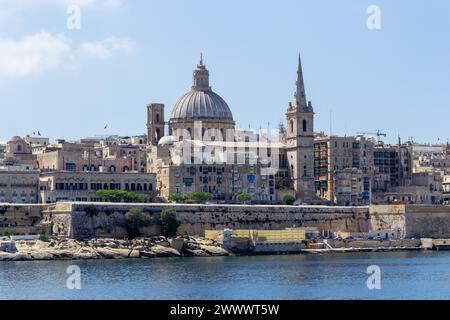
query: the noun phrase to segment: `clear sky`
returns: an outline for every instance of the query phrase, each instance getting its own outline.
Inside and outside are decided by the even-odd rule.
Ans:
[[[279,1],[244,0],[0,0],[0,105],[1,115],[0,140],[39,131],[48,137],[71,139],[103,134],[137,135],[145,133],[146,105],[151,102],[165,103],[167,118],[173,105],[192,85],[192,72],[202,51],[210,73],[212,88],[227,101],[240,128],[266,128],[269,121],[274,128],[283,119],[294,89],[298,53],[301,52],[308,100],[312,100],[316,113],[316,130],[329,133],[331,109],[333,134],[350,135],[360,131],[382,131],[388,134],[387,142],[395,142],[399,134],[405,140],[412,135],[419,142],[447,141],[450,136],[450,40],[450,2],[446,0],[421,1],[383,0],[283,0]],[[67,29],[67,6],[73,2],[81,7],[81,30]],[[366,26],[368,5],[378,5],[381,10],[381,30],[369,30]]]

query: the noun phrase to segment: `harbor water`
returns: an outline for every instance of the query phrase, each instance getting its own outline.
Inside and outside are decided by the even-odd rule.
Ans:
[[[382,253],[357,253],[309,255],[197,258],[165,258],[142,260],[53,261],[43,262],[0,262],[0,299],[90,299],[134,299],[140,300],[167,299],[206,299],[210,300],[237,299],[444,299],[450,299],[450,252],[386,252]],[[370,276],[367,272],[369,266],[379,266],[381,289],[369,290],[367,283]],[[80,270],[79,282],[71,282],[70,277],[77,274],[67,274],[68,269],[71,273],[75,270]],[[71,284],[77,283],[82,287],[78,289]]]

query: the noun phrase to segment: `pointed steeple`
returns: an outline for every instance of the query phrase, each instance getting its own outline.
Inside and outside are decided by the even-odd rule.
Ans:
[[[297,108],[298,110],[307,109],[308,107],[307,101],[306,98],[304,82],[301,58],[301,54],[299,53],[298,67],[297,74],[296,87],[293,100],[293,106]]]

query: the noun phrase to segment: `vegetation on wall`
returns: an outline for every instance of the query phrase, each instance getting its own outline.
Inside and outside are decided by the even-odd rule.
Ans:
[[[193,192],[195,193],[187,194],[174,194],[170,195],[168,199],[173,202],[180,203],[192,202],[193,203],[204,203],[212,199],[213,197],[211,193],[203,192]]]
[[[144,227],[148,226],[152,224],[152,220],[149,214],[145,213],[138,209],[134,208],[127,212],[125,215],[126,226],[130,240],[138,237],[141,236],[140,230],[143,226]]]
[[[188,201],[189,199],[189,195],[183,194],[173,194],[169,196],[168,199],[170,201],[178,203],[184,203]]]
[[[141,203],[145,202],[145,196],[141,194],[120,190],[99,190],[95,193],[103,199],[108,202],[113,202],[120,203],[118,202],[133,203]]]
[[[252,197],[251,194],[247,193],[239,193],[236,198],[237,202],[242,203],[246,203],[252,201]]]
[[[290,195],[286,195],[283,199],[283,203],[286,205],[293,205],[295,203],[296,199],[294,196]]]
[[[177,212],[171,209],[167,209],[167,210],[162,211],[160,215],[160,222],[162,230],[163,235],[167,237],[172,237],[176,236],[178,228],[180,224],[180,223],[177,218]]]
[[[6,236],[7,237],[11,236],[15,234],[15,229],[11,228],[5,228],[3,232],[2,231],[2,236]]]

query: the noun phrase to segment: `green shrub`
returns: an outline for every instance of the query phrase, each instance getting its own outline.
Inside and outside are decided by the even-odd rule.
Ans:
[[[204,203],[212,199],[212,195],[211,193],[203,192],[195,192],[189,195],[189,199],[195,202],[196,203]]]
[[[95,193],[106,201],[111,202],[116,202],[137,203],[141,203],[145,202],[145,196],[141,194],[120,190],[99,190]]]
[[[283,199],[283,203],[287,205],[293,205],[295,203],[296,199],[294,196],[290,195],[286,195]]]
[[[15,235],[15,230],[12,228],[6,228],[3,232],[3,236],[9,237],[10,236]]]
[[[249,202],[253,199],[252,198],[251,194],[245,193],[239,193],[237,196],[236,200],[241,203]]]
[[[174,202],[179,203],[183,203],[189,200],[189,195],[181,194],[171,194],[168,198],[168,200]]]
[[[50,242],[50,238],[46,235],[40,235],[39,240],[45,242]]]
[[[160,222],[163,234],[167,237],[172,237],[176,236],[178,228],[180,224],[180,223],[177,219],[177,214],[174,210],[170,209],[169,209],[162,211],[160,215]]]
[[[147,213],[143,213],[141,210],[137,209],[132,209],[126,213],[125,216],[126,225],[129,237],[129,238],[133,239],[139,237],[140,235],[140,228],[145,227],[151,224],[152,222],[151,218],[150,217]]]

